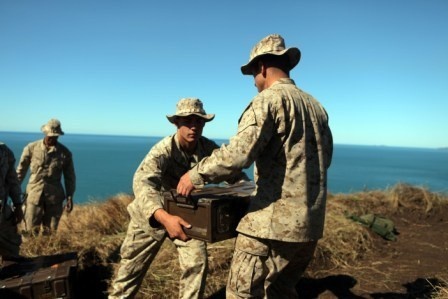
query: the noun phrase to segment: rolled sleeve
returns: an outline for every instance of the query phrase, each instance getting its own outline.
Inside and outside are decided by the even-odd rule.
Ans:
[[[219,149],[214,151],[211,156],[203,160],[193,169],[189,172],[191,180],[195,186],[205,182],[210,183],[218,183],[229,179],[236,176],[244,168],[248,168],[252,164],[268,143],[272,135],[272,120],[268,115],[268,111],[263,102],[263,97],[258,97],[248,106],[242,115],[239,122],[237,134],[229,140],[229,144],[222,145]]]
[[[189,173],[190,179],[193,184],[197,189],[202,188],[205,184],[205,182],[201,176],[198,172],[198,168],[197,165],[191,169],[188,173]]]
[[[161,192],[162,184],[162,176],[165,158],[163,156],[151,151],[145,158],[137,169],[133,179],[133,188],[135,196],[135,202],[142,215],[145,219],[149,220],[157,209],[163,208],[163,197]]]

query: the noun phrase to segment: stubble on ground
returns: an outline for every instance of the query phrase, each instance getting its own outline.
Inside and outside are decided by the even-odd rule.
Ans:
[[[388,213],[384,210],[382,214],[394,221],[398,234],[396,241],[388,241],[372,233],[373,247],[365,256],[352,265],[344,267],[344,269],[322,271],[317,265],[312,265],[307,276],[301,281],[298,288],[302,298],[385,298],[389,299],[396,298],[431,298],[434,294],[434,287],[445,285],[448,281],[448,209],[446,204],[436,211],[427,214],[415,209],[402,209],[396,213]],[[313,277],[313,272],[318,275]]]

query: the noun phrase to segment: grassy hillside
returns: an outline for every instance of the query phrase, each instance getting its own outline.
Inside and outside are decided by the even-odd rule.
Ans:
[[[367,228],[347,218],[349,214],[360,215],[371,213],[387,215],[394,215],[411,213],[428,218],[439,210],[447,211],[448,195],[429,192],[423,188],[400,184],[386,190],[377,190],[348,194],[329,194],[324,239],[319,241],[314,260],[307,271],[305,277],[324,277],[330,274],[353,270],[354,265],[362,262],[375,247],[380,237]],[[102,202],[76,205],[72,213],[63,216],[58,232],[51,236],[41,236],[24,239],[21,249],[22,255],[30,257],[77,251],[79,259],[79,293],[82,298],[104,298],[111,278],[119,262],[119,248],[124,237],[129,219],[126,207],[133,197],[126,194],[119,194]],[[179,270],[176,252],[171,242],[166,241],[147,274],[138,298],[177,298]],[[209,272],[206,291],[208,297],[219,297],[225,285],[232,253],[233,239],[209,245]],[[437,277],[438,282],[429,293],[434,298],[448,298],[446,283],[448,277]]]

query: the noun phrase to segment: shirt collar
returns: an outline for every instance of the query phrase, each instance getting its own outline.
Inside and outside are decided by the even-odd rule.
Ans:
[[[295,86],[295,83],[293,79],[289,78],[280,78],[271,85],[272,86],[279,84],[294,84]]]

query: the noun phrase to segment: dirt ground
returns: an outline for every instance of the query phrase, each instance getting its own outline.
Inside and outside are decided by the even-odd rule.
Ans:
[[[388,241],[373,233],[374,248],[358,262],[343,270],[331,270],[322,272],[318,269],[311,269],[309,277],[304,277],[298,285],[299,298],[304,299],[318,298],[371,299],[395,299],[432,298],[435,286],[445,286],[448,281],[448,206],[445,205],[442,209],[425,215],[422,210],[402,209],[397,214],[382,214],[393,221],[399,234],[396,241]],[[225,298],[224,290],[220,291],[208,299],[216,299]]]
[[[444,286],[448,281],[448,209],[446,204],[441,210],[424,215],[421,210],[404,209],[397,213],[386,216],[394,221],[398,234],[396,241],[387,241],[376,235],[374,237],[374,248],[358,263],[345,270],[326,273],[320,278],[304,278],[299,285],[300,298],[385,298],[389,299],[396,298],[430,298],[434,291],[434,286]]]
[[[391,299],[398,298],[402,299],[429,298],[434,295],[434,286],[440,286],[448,283],[448,204],[441,205],[427,213],[424,212],[425,208],[416,204],[407,208],[400,207],[396,212],[390,212],[390,208],[379,204],[380,210],[374,209],[393,221],[398,232],[397,241],[387,241],[370,231],[374,244],[372,249],[351,265],[332,269],[317,263],[311,265],[306,275],[300,282],[297,287],[301,299],[322,298]],[[113,271],[111,265],[96,264],[97,257],[94,251],[87,253],[83,253],[84,260],[92,261],[92,265],[87,265],[79,274],[79,285],[77,298],[106,298],[106,290]],[[218,287],[223,287],[206,298],[212,299],[220,299],[225,298],[225,277]],[[176,298],[171,296],[148,295],[142,298]],[[110,260],[117,262],[118,258],[118,248],[111,255]],[[13,297],[6,297],[0,294],[0,299]],[[178,281],[177,277],[169,281]]]

